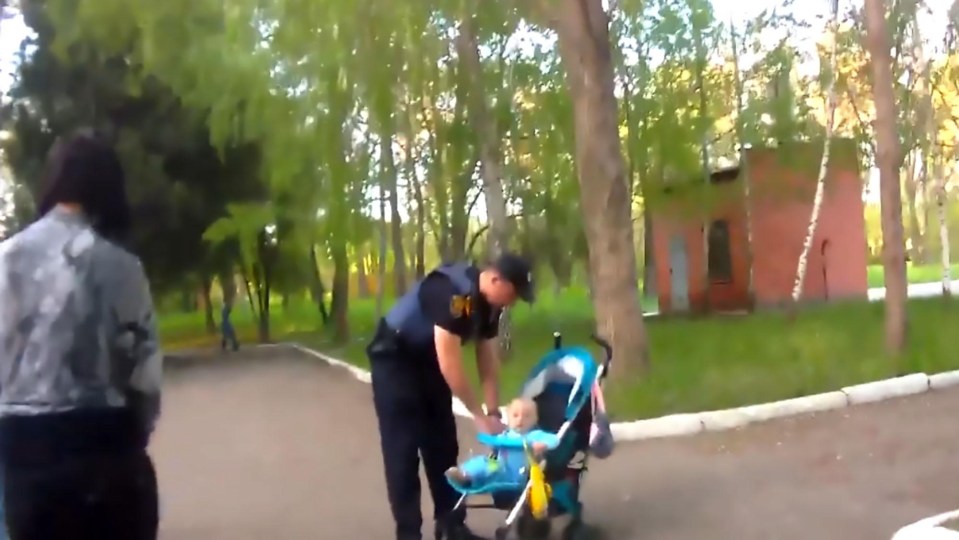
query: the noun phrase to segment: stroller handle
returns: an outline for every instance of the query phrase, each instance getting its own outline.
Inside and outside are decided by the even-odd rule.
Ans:
[[[613,350],[611,346],[608,341],[594,333],[591,335],[591,339],[604,350],[605,355],[604,364],[604,371],[603,375],[605,376],[608,371],[611,362],[613,357]]]
[[[613,349],[609,342],[595,333],[590,336],[592,341],[601,347],[604,351],[605,357],[603,363],[603,371],[602,378],[604,378],[608,373],[613,356]],[[553,345],[555,350],[558,350],[562,348],[562,334],[558,331],[553,332]]]

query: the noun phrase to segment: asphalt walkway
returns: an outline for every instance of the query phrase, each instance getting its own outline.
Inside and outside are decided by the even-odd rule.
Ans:
[[[611,460],[593,461],[584,495],[588,519],[615,539],[700,540],[884,539],[905,523],[955,507],[959,497],[959,469],[956,465],[957,436],[955,413],[959,408],[958,390],[933,392],[898,400],[752,426],[738,431],[620,445]],[[342,371],[281,347],[169,367],[163,417],[151,449],[157,461],[161,487],[161,539],[234,540],[389,539],[391,533],[369,388]],[[478,532],[491,534],[501,514],[474,512],[469,521]],[[461,426],[465,445],[474,436],[466,423]],[[426,501],[423,515],[432,515]]]

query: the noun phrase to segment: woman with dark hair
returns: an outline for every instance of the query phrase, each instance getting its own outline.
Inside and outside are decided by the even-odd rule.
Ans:
[[[36,222],[0,245],[0,462],[3,470],[7,527],[11,540],[155,540],[158,523],[156,474],[146,448],[159,412],[162,362],[149,286],[139,259],[117,244],[129,230],[131,222],[122,167],[114,150],[94,135],[84,132],[56,145],[50,154]]]

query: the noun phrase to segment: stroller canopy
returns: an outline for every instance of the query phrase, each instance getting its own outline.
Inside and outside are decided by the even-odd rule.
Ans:
[[[598,367],[589,351],[581,347],[568,347],[550,351],[538,362],[531,371],[521,393],[524,398],[533,399],[552,387],[569,391],[565,417],[570,419],[576,416],[581,408],[589,401],[594,383],[599,375]]]

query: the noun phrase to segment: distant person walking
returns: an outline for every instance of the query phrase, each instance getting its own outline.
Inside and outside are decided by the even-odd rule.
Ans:
[[[222,339],[221,346],[222,350],[226,351],[229,343],[232,350],[236,352],[239,348],[239,344],[234,327],[230,319],[232,311],[232,300],[225,300],[221,312],[221,327]]]
[[[0,245],[0,464],[3,470],[6,522],[11,540],[156,540],[158,524],[158,494],[154,467],[146,449],[160,410],[162,366],[155,315],[147,278],[138,258],[116,243],[126,236],[131,224],[123,170],[115,151],[93,134],[79,134],[55,145],[49,158],[36,222]]]

